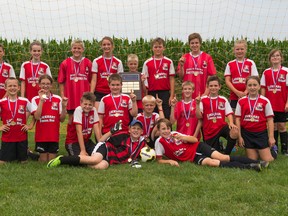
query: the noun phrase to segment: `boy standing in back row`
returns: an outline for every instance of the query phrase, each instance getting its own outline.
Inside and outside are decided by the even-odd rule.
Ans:
[[[163,105],[163,111],[166,119],[170,117],[170,108],[171,102],[174,97],[175,87],[175,71],[173,63],[171,59],[165,57],[163,53],[165,49],[165,41],[161,38],[158,37],[153,40],[152,43],[153,56],[144,62],[142,73],[147,78],[144,82],[145,86],[148,90],[148,95],[153,95],[156,99],[156,93],[163,102],[162,107]],[[158,112],[157,108],[155,112]]]

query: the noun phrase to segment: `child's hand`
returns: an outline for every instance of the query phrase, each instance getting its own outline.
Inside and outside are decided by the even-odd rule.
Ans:
[[[130,97],[132,101],[132,102],[136,102],[137,97],[136,96],[134,93],[134,91],[135,90],[131,89]]]
[[[38,92],[39,97],[41,101],[45,101],[46,98],[47,100],[47,94],[46,96],[47,91],[43,89],[40,89]]]
[[[26,132],[29,130],[29,126],[28,125],[24,125],[21,129],[21,131]]]
[[[179,167],[179,163],[177,161],[173,160],[169,160],[169,164],[172,166],[176,166]]]
[[[67,97],[63,97],[62,100],[62,107],[67,107],[68,102],[68,98]]]
[[[7,125],[3,125],[0,127],[0,131],[4,132],[8,132],[10,129],[11,128]]]
[[[143,73],[141,76],[141,82],[144,82],[147,78]]]
[[[179,62],[180,66],[184,66],[185,61],[186,63],[186,58],[185,57],[181,57],[179,60]]]
[[[242,149],[245,145],[243,138],[240,136],[238,139],[238,143],[239,147],[242,147]]]
[[[269,138],[268,142],[270,147],[274,146],[276,142],[274,138],[274,137],[270,138]]]
[[[80,155],[88,156],[88,153],[84,150],[82,151],[80,151]]]
[[[156,103],[157,107],[162,106],[163,101],[158,97],[158,94],[156,94]]]
[[[199,105],[201,100],[200,92],[199,94],[195,99],[196,104]]]
[[[171,101],[171,106],[174,107],[178,101],[176,95],[175,95],[173,99]]]

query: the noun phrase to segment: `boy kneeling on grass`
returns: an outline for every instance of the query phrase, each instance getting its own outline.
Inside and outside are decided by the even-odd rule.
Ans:
[[[184,135],[175,131],[171,132],[172,124],[168,119],[160,119],[157,123],[157,128],[159,132],[160,136],[156,141],[155,144],[156,157],[158,162],[161,163],[169,164],[173,166],[179,166],[178,161],[188,161],[193,162],[200,165],[205,165],[213,167],[226,167],[231,168],[252,169],[257,171],[261,171],[263,167],[264,168],[268,167],[269,162],[263,161],[253,160],[243,156],[233,156],[225,155],[215,150],[205,143],[199,142],[197,138],[193,136]],[[169,159],[163,159],[162,156],[165,156]]]
[[[130,162],[132,167],[140,168],[141,166],[137,160],[141,150],[145,145],[145,140],[143,136],[141,136],[143,132],[143,126],[141,122],[137,120],[133,120],[130,124],[129,129],[129,134],[120,137],[123,139],[119,139],[119,136],[113,136],[111,135],[122,129],[121,121],[115,124],[115,126],[108,132],[102,136],[99,143],[95,147],[91,155],[91,156],[82,155],[74,156],[60,156],[50,161],[47,165],[48,168],[55,167],[64,164],[72,165],[76,165],[85,164],[92,168],[97,169],[108,169],[109,165],[116,164],[121,164],[125,163]]]

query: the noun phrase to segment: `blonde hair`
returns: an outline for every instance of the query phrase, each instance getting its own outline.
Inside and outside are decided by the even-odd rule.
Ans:
[[[184,86],[191,86],[194,91],[195,87],[195,84],[193,82],[189,81],[184,81],[182,84],[182,90]]]
[[[147,95],[142,98],[142,102],[143,104],[146,103],[151,102],[156,104],[156,100],[154,96],[150,95]]]
[[[71,43],[71,48],[76,44],[78,44],[82,46],[84,50],[85,48],[84,42],[80,39],[74,39]]]
[[[135,54],[129,54],[127,58],[127,62],[135,60],[135,61],[139,62],[138,56]]]
[[[238,44],[244,44],[244,45],[247,50],[247,45],[248,47],[247,42],[245,39],[238,39],[240,40],[236,40],[234,43],[234,47]]]

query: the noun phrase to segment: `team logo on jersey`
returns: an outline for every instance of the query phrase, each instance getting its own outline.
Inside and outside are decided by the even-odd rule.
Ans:
[[[187,148],[181,148],[178,150],[173,152],[173,153],[175,156],[179,156],[183,154],[186,149]]]
[[[88,119],[89,124],[93,124],[94,123],[94,119],[92,115],[90,116],[89,117],[89,121]]]
[[[24,105],[19,105],[18,112],[20,114],[24,114],[25,113],[25,109]]]
[[[203,65],[202,66],[203,68],[207,68],[207,62],[205,61],[203,61]]]
[[[219,102],[218,109],[221,110],[225,110],[225,107],[224,102]]]
[[[127,100],[123,99],[121,103],[121,107],[127,107],[128,105]]]
[[[44,69],[43,68],[39,68],[38,74],[40,75],[44,75]]]
[[[280,74],[280,75],[278,79],[279,82],[286,82],[286,80],[284,74]]]
[[[54,110],[58,110],[58,103],[56,102],[52,102],[51,109]]]
[[[89,69],[90,68],[86,67],[85,72],[85,74],[88,74],[89,73]]]
[[[258,111],[263,111],[263,103],[257,103],[256,108],[254,108]]]
[[[244,70],[243,68],[243,72],[248,73],[249,73],[249,69],[248,65],[245,65]]]
[[[113,61],[112,68],[112,69],[117,70],[117,68],[118,68],[116,63],[114,62]]]
[[[168,70],[168,63],[163,63],[163,65],[162,69],[164,70]]]
[[[8,78],[8,70],[7,69],[3,69],[2,76],[6,78]]]

